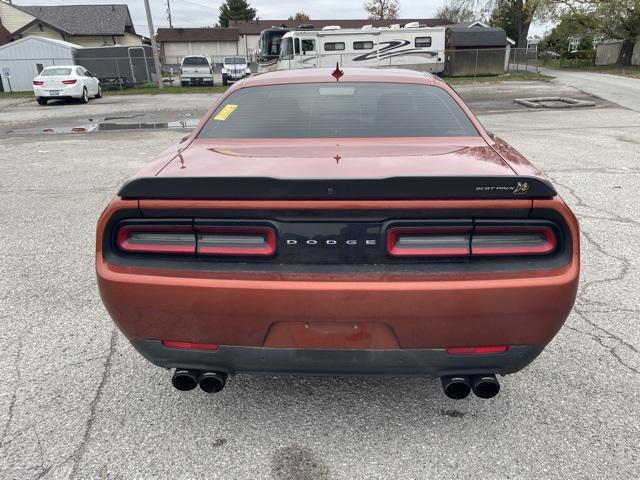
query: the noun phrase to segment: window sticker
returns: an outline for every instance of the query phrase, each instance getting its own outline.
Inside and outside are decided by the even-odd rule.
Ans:
[[[223,121],[227,119],[236,109],[239,106],[235,104],[227,104],[226,106],[215,115],[214,120]]]

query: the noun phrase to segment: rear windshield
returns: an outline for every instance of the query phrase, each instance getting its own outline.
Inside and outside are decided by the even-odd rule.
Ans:
[[[208,65],[208,62],[206,58],[200,57],[185,57],[183,60],[183,65]]]
[[[228,57],[224,59],[224,63],[227,64],[245,64],[246,62],[246,60],[244,58],[240,57],[232,57],[230,58]]]
[[[40,75],[43,76],[67,76],[71,74],[71,68],[47,68],[42,71]]]
[[[479,136],[469,119],[450,95],[440,88],[424,85],[381,83],[346,83],[316,83],[263,86],[240,89],[229,96],[216,110],[199,134],[199,138],[244,138],[401,137]]]

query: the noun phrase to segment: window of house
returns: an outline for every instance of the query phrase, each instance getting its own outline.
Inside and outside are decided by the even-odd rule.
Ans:
[[[343,42],[326,42],[328,43],[324,43],[324,50],[327,51],[341,51],[345,50],[345,43]]]
[[[419,48],[430,47],[432,43],[432,41],[431,37],[416,37],[415,40],[415,47]]]
[[[371,41],[359,41],[353,43],[353,49],[356,50],[368,50],[373,49],[373,42]]]

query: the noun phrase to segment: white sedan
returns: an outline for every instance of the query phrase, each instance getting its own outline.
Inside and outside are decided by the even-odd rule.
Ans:
[[[46,105],[49,99],[68,99],[72,98],[79,99],[81,103],[88,103],[90,97],[100,98],[102,96],[101,87],[98,78],[93,74],[81,66],[53,66],[44,68],[40,74],[33,81],[33,87],[35,96],[39,105]]]

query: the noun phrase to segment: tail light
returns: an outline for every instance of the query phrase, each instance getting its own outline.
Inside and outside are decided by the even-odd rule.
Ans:
[[[117,237],[117,244],[120,250],[127,252],[175,254],[195,254],[196,250],[196,241],[195,236],[192,231],[191,226],[169,226],[147,225],[149,226],[126,225],[119,229]]]
[[[274,228],[263,226],[218,226],[200,225],[193,228],[191,224],[181,225],[163,225],[153,224],[143,225],[127,224],[120,227],[116,236],[117,247],[123,252],[134,253],[187,254],[230,256],[272,256],[276,251],[276,234]]]
[[[197,253],[205,255],[226,255],[249,256],[269,256],[274,254],[276,250],[276,239],[274,229],[269,227],[228,227],[224,226],[212,227],[203,226],[196,229],[197,233]]]
[[[387,251],[392,256],[431,256],[435,257],[442,256],[464,257],[470,254],[471,227],[398,227],[389,229],[387,239]]]
[[[556,235],[551,227],[476,227],[471,242],[471,250],[472,256],[496,256],[519,255],[544,255],[552,253],[557,245]]]
[[[495,354],[504,353],[508,350],[508,346],[482,346],[480,347],[457,347],[447,348],[447,353],[453,355],[467,355],[490,354]]]
[[[71,79],[69,80],[63,80],[62,83],[66,85],[70,85],[78,83],[76,79]]]
[[[502,226],[493,226],[477,225],[466,227],[431,227],[427,226],[415,227],[398,227],[390,228],[387,233],[387,253],[393,257],[465,257],[549,255],[556,250],[558,243],[555,231],[549,226],[508,225]]]
[[[32,82],[34,86],[40,86],[44,85],[44,81],[34,80],[32,81],[34,82]]]

